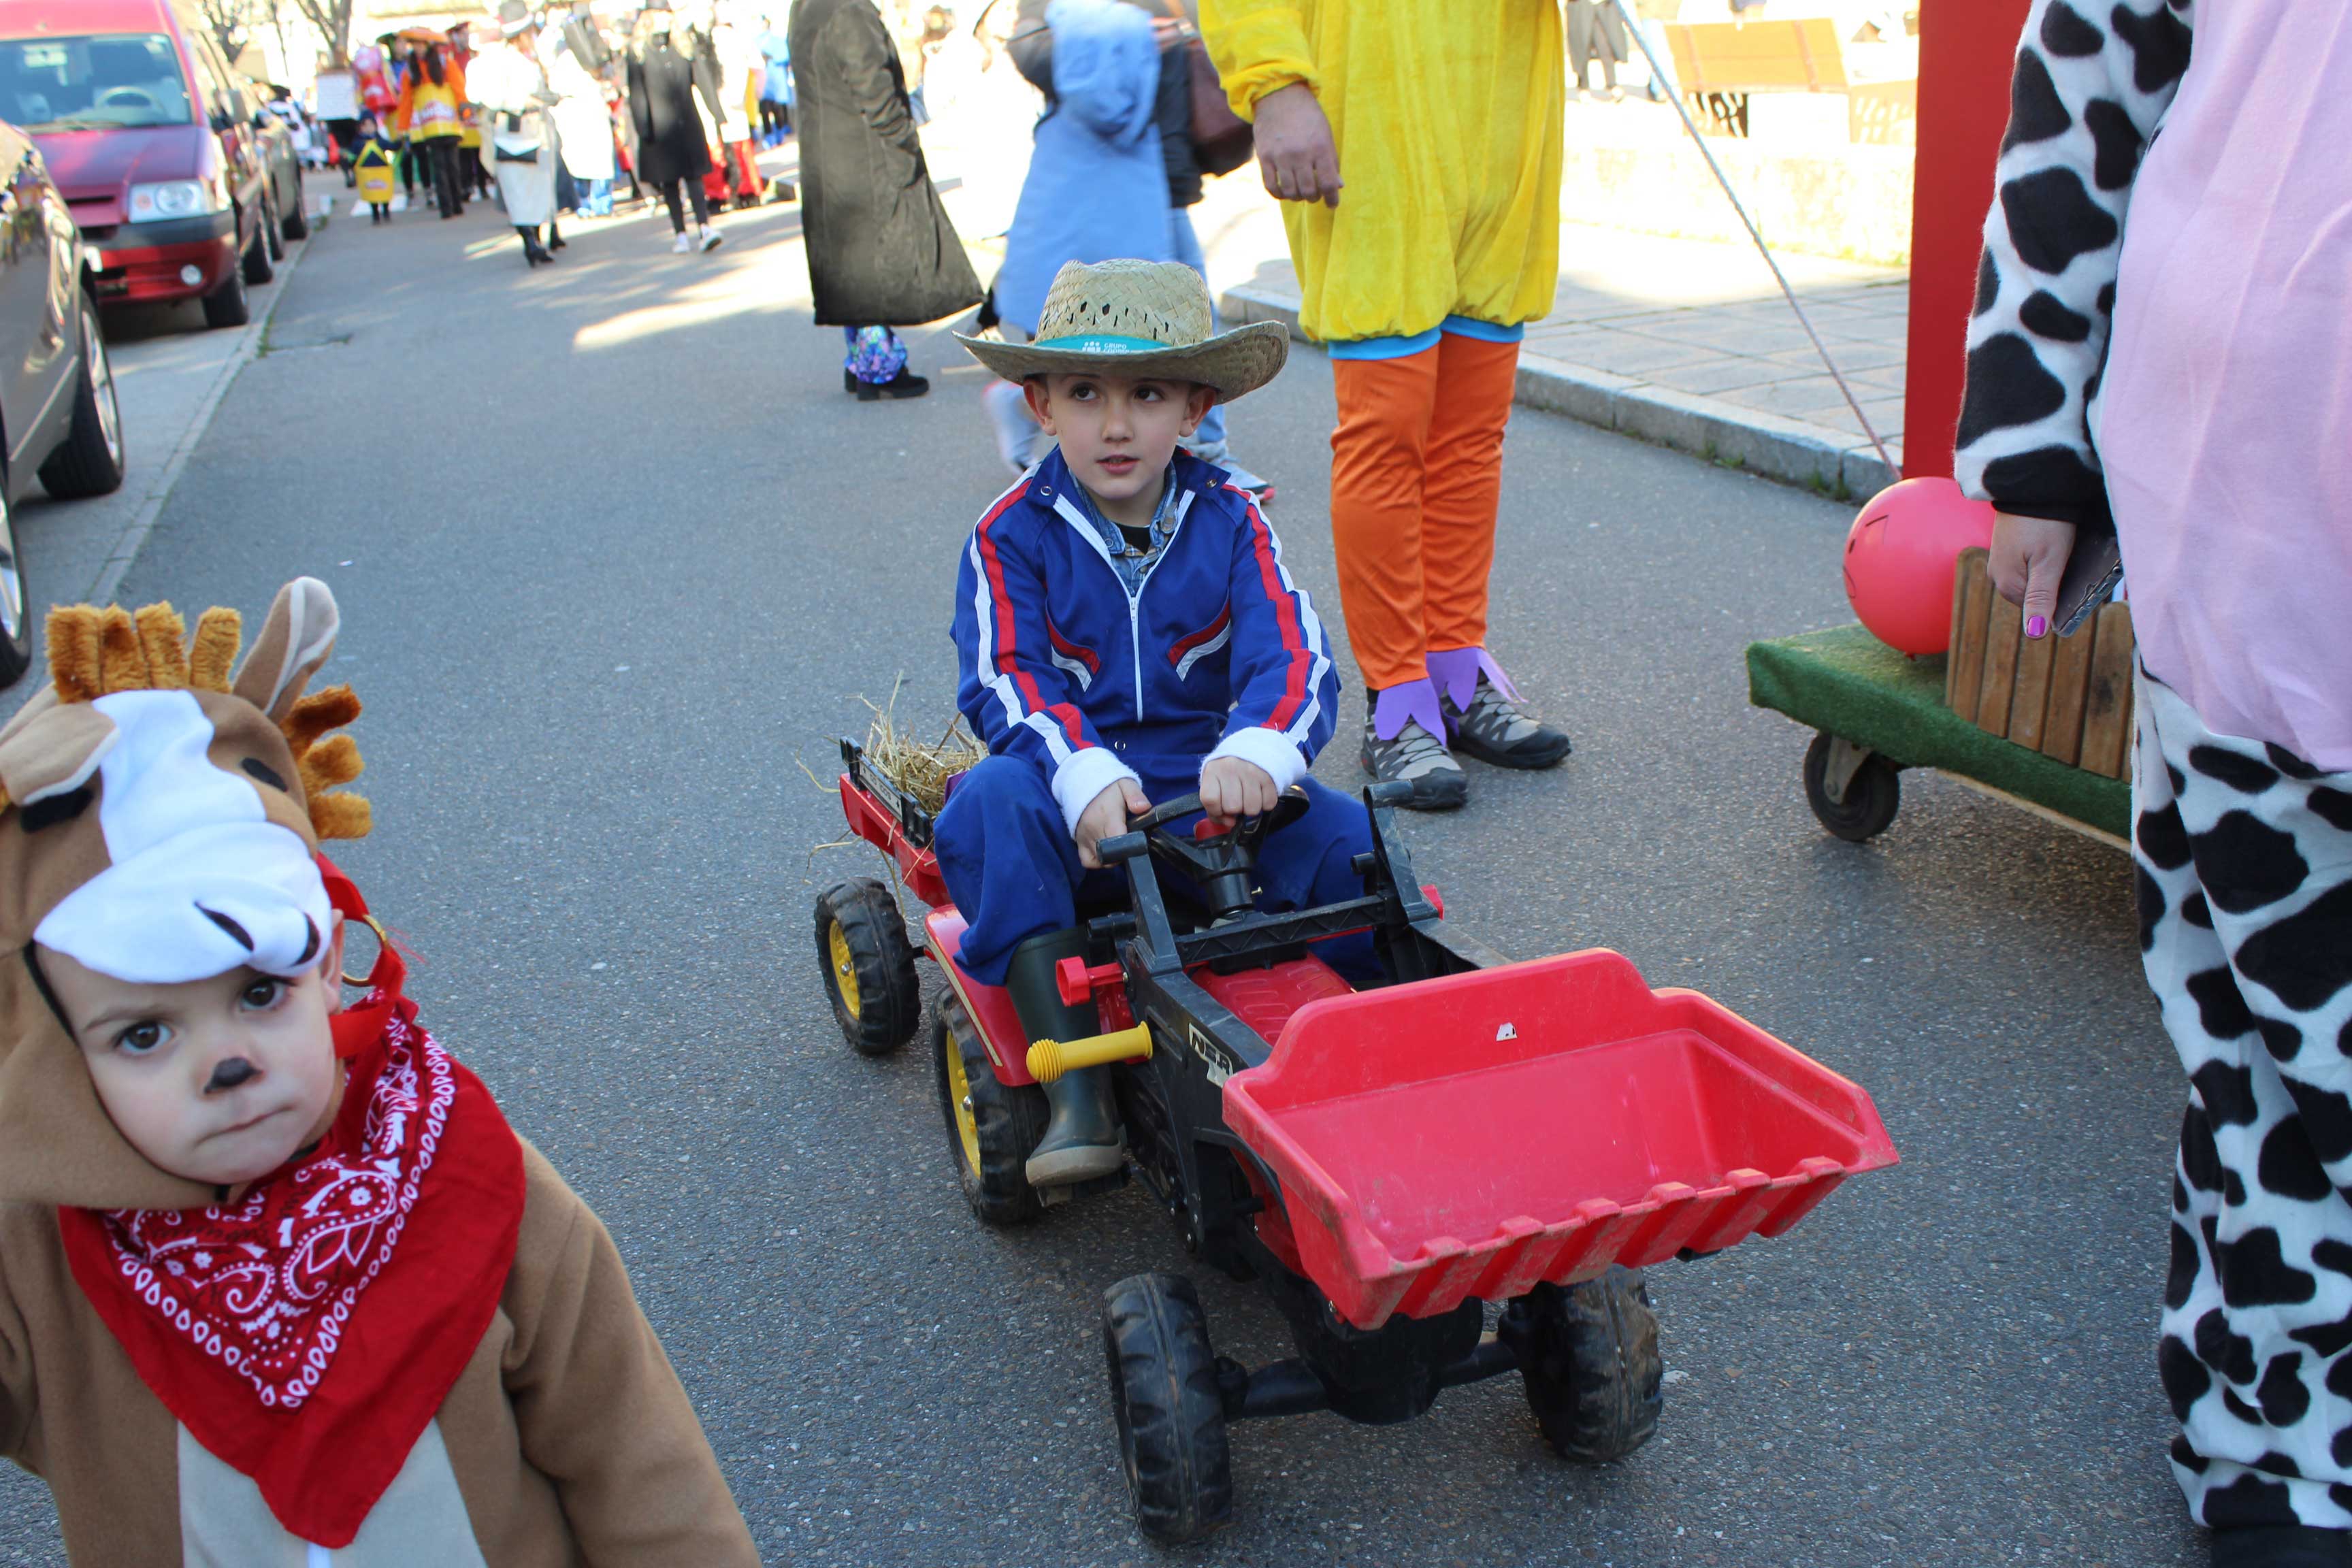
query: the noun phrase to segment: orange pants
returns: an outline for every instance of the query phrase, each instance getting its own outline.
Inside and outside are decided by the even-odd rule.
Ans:
[[[1484,647],[1499,492],[1502,440],[1514,393],[1518,343],[1493,342],[1448,332],[1429,349],[1401,358],[1333,361],[1339,421],[1332,437],[1331,516],[1342,604],[1352,649],[1368,686],[1377,690],[1427,678],[1426,656],[1434,651]]]

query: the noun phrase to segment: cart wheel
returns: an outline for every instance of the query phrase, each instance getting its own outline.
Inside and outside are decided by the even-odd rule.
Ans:
[[[817,953],[836,1017],[846,1042],[862,1054],[879,1057],[898,1048],[914,1037],[922,1005],[913,953],[898,908],[885,885],[872,879],[852,879],[829,888],[816,901],[814,927]]]
[[[1000,1081],[961,1002],[950,994],[941,998],[932,1026],[938,1094],[961,1189],[975,1216],[990,1226],[1007,1227],[1028,1223],[1042,1214],[1042,1206],[1025,1174],[1025,1162],[1043,1137],[1050,1114],[1043,1090],[1033,1085],[1008,1086]]]
[[[1897,768],[1882,754],[1854,747],[1862,752],[1843,788],[1842,799],[1832,800],[1828,784],[1833,763],[1848,760],[1835,754],[1851,744],[1823,732],[1817,734],[1809,748],[1802,765],[1806,802],[1822,826],[1834,836],[1851,842],[1863,842],[1884,831],[1895,817],[1900,802]]]
[[[1137,1521],[1146,1535],[1161,1543],[1179,1544],[1200,1539],[1229,1522],[1232,1510],[1231,1462],[1224,1415],[1205,1318],[1189,1279],[1150,1272],[1129,1278],[1109,1288],[1103,1300],[1104,1345],[1124,1472]]]
[[[1604,1276],[1570,1287],[1544,1284],[1509,1304],[1496,1331],[1519,1361],[1527,1398],[1547,1442],[1565,1459],[1594,1465],[1623,1458],[1641,1447],[1654,1434],[1664,1404],[1656,1320],[1641,1273],[1613,1264]]]

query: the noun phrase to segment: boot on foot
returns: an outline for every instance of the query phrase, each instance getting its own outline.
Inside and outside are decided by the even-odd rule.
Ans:
[[[881,383],[857,382],[855,390],[857,399],[861,401],[890,400],[919,398],[926,395],[930,387],[928,379],[911,373],[902,368],[890,381]]]

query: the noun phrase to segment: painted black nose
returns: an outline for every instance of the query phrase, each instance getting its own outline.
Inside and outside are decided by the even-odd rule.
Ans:
[[[218,1063],[207,1085],[207,1092],[234,1089],[259,1074],[259,1069],[247,1058],[232,1058]]]

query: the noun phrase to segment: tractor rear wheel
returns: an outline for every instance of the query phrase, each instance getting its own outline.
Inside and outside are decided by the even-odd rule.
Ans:
[[[1102,1307],[1104,1344],[1124,1472],[1137,1521],[1145,1535],[1166,1545],[1200,1540],[1231,1521],[1233,1490],[1229,1446],[1213,1348],[1193,1285],[1181,1276],[1151,1273],[1127,1278],[1106,1291]]]
[[[1580,1463],[1607,1463],[1628,1457],[1654,1436],[1663,1405],[1663,1369],[1655,1319],[1641,1273],[1613,1264],[1604,1275],[1568,1288],[1546,1283],[1507,1305],[1496,1332],[1518,1358],[1527,1398],[1546,1441],[1563,1458]]]
[[[1034,1085],[1009,1086],[1002,1082],[960,998],[944,994],[936,1008],[932,1030],[938,1095],[961,1187],[976,1218],[995,1228],[1028,1224],[1042,1213],[1042,1204],[1025,1174],[1025,1163],[1042,1139],[1050,1116],[1044,1092]]]
[[[911,1039],[919,1023],[921,998],[914,955],[899,910],[887,887],[874,879],[852,879],[834,885],[818,897],[814,913],[816,952],[838,1024],[848,1045],[862,1054],[879,1057],[894,1051]]]

